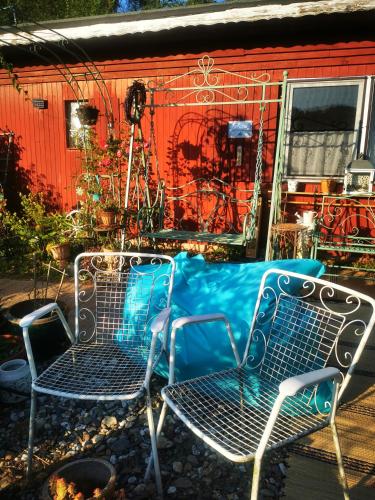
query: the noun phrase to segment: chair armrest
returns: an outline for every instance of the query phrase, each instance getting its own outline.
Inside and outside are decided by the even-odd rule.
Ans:
[[[173,321],[171,334],[169,368],[169,384],[174,383],[175,355],[176,330],[186,325],[219,321],[224,322],[236,362],[239,367],[240,363],[240,359],[230,325],[229,321],[223,313],[214,313],[212,314],[180,317]]]
[[[188,324],[203,323],[207,322],[222,321],[229,323],[227,319],[224,314],[220,313],[213,313],[215,314],[200,315],[188,316],[184,317],[180,317],[173,321],[172,326],[173,329],[177,329],[182,327]]]
[[[75,341],[74,337],[66,320],[58,304],[56,303],[50,303],[26,315],[20,320],[19,324],[23,331],[23,336],[25,345],[32,378],[34,381],[37,377],[37,373],[30,340],[28,328],[32,325],[34,321],[43,317],[49,313],[56,311],[63,325],[67,335],[72,343]]]
[[[162,331],[166,328],[169,318],[171,310],[171,308],[170,307],[162,310],[153,320],[151,324],[151,330],[153,334],[158,333]]]
[[[318,384],[327,380],[334,379],[337,381],[341,378],[341,373],[337,368],[329,367],[324,368],[316,370],[303,374],[291,377],[287,379],[280,383],[279,388],[279,392],[283,397],[292,396],[309,386]]]
[[[262,457],[281,409],[286,397],[295,395],[306,387],[318,384],[327,380],[334,379],[337,381],[341,378],[341,373],[337,368],[329,367],[316,370],[303,374],[291,377],[280,383],[279,388],[279,394],[276,399],[264,430],[256,452],[256,456]],[[335,412],[337,400],[337,385],[331,410]]]
[[[24,316],[20,321],[19,324],[22,328],[31,326],[32,323],[36,320],[59,308],[58,304],[56,303],[51,303],[44,306],[43,306],[29,314]]]

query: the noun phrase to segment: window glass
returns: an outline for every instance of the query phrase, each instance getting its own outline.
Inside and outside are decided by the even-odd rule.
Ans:
[[[82,141],[83,130],[77,115],[76,112],[79,106],[82,102],[78,103],[77,101],[66,101],[65,105],[66,125],[66,132],[67,148],[78,148]]]
[[[320,177],[344,175],[345,169],[355,156],[358,145],[363,88],[364,82],[360,80],[356,82],[326,82],[291,84],[289,88],[287,125],[286,136],[286,174],[290,176]]]
[[[353,131],[355,127],[356,108],[358,99],[358,85],[344,85],[342,86],[336,86],[296,88],[293,93],[291,128],[292,132],[333,131]]]

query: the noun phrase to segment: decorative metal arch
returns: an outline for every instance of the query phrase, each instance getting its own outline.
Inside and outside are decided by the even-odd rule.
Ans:
[[[241,104],[254,103],[262,104],[273,103],[282,103],[280,98],[275,99],[269,96],[267,90],[273,87],[281,86],[282,82],[272,82],[269,73],[262,73],[258,76],[254,73],[248,76],[226,70],[215,65],[214,59],[206,55],[197,61],[197,67],[185,73],[164,81],[156,82],[151,79],[148,83],[148,89],[151,95],[151,100],[147,107],[172,107],[191,106]],[[157,103],[157,94],[163,92],[168,102]],[[252,98],[249,91],[256,88],[260,89],[259,98]],[[224,77],[232,77],[238,83],[232,84],[223,83]],[[187,79],[190,81],[190,85],[178,86],[178,83]]]
[[[287,71],[283,71],[283,79],[279,81],[271,81],[271,75],[265,72],[258,75],[254,73],[248,76],[226,70],[215,66],[214,60],[209,55],[205,55],[197,61],[197,67],[185,73],[164,81],[149,81],[147,86],[151,101],[144,106],[150,108],[150,113],[152,117],[156,108],[245,104],[255,104],[259,105],[260,118],[258,148],[255,170],[254,193],[250,215],[249,233],[250,239],[255,237],[256,231],[256,215],[260,191],[263,168],[263,160],[262,155],[263,141],[261,136],[263,132],[263,113],[268,104],[273,103],[279,105],[279,122],[275,155],[271,205],[268,231],[269,235],[274,221],[278,216],[280,193],[282,147],[283,143]],[[234,84],[223,83],[225,77],[230,77]],[[164,102],[160,102],[159,95],[164,95]],[[189,85],[182,84],[187,80]],[[268,255],[268,246],[265,254]],[[277,91],[277,97],[273,96]]]

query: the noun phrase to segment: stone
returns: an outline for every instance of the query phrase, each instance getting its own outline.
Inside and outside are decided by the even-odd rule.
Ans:
[[[110,449],[115,453],[121,453],[129,449],[130,447],[130,442],[128,438],[124,437],[117,439],[109,444]]]
[[[117,418],[114,416],[106,416],[102,419],[101,424],[103,426],[109,428],[116,428],[117,424]]]
[[[190,488],[194,485],[193,484],[191,480],[187,478],[181,477],[174,482],[174,483],[177,489],[178,488],[185,489]]]
[[[187,461],[193,466],[197,466],[198,464],[199,463],[197,457],[193,455],[189,455],[187,458]]]
[[[179,474],[183,471],[183,466],[182,462],[178,461],[174,461],[176,462],[173,462],[172,467],[173,471]]]
[[[99,434],[95,435],[94,435],[91,440],[93,444],[96,444],[103,440],[103,435]]]
[[[166,449],[170,448],[174,446],[172,441],[169,440],[163,436],[160,436],[158,440],[158,448],[161,449]]]
[[[172,495],[176,493],[177,491],[177,490],[176,486],[172,485],[168,487],[167,493],[168,495]]]
[[[137,482],[137,478],[135,476],[131,476],[129,477],[127,482],[130,484],[135,484]]]
[[[134,494],[141,497],[141,498],[145,498],[146,491],[146,487],[145,484],[141,483],[134,488],[133,493]]]

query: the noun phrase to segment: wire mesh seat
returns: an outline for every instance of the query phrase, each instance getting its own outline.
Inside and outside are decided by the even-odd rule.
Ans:
[[[34,382],[34,390],[63,397],[93,399],[103,398],[118,399],[131,399],[143,389],[147,368],[145,361],[147,354],[146,350],[141,351],[135,349],[124,352],[121,346],[113,346],[106,344],[91,344],[87,345],[75,344],[70,347],[59,359],[43,372]]]
[[[224,456],[235,462],[254,461],[251,500],[258,498],[262,460],[265,452],[287,444],[327,425],[331,426],[345,499],[349,496],[335,422],[336,407],[348,383],[375,321],[375,300],[342,286],[295,273],[271,270],[263,275],[245,352],[240,360],[228,320],[221,314],[186,317],[175,320],[172,325],[169,384],[161,390],[164,403],[156,436],[160,435],[168,406],[200,438]],[[176,331],[182,327],[188,335],[190,324],[214,322],[224,322],[235,360],[235,367],[178,383],[174,379],[174,355]],[[349,352],[347,345],[353,345],[353,338],[357,339],[358,347]]]
[[[89,400],[131,400],[146,393],[148,418],[158,491],[161,492],[161,480],[158,461],[149,387],[152,372],[165,348],[175,267],[173,259],[164,255],[117,252],[113,253],[85,253],[78,256],[75,262],[75,335],[72,334],[66,321],[57,304],[49,304],[26,316],[21,321],[32,377],[32,385],[29,442],[28,475],[31,471],[33,447],[33,428],[36,406],[35,391],[61,397]],[[59,316],[72,343],[63,354],[38,376],[30,344],[28,330],[34,321],[51,312]]]

